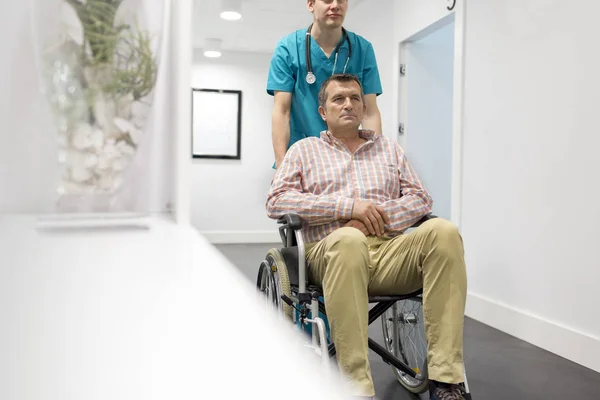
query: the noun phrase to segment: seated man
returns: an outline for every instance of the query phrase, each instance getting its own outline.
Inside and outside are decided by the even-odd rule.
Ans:
[[[289,149],[274,178],[267,200],[267,215],[275,220],[288,213],[297,213],[305,222],[303,229],[310,281],[322,287],[338,363],[340,370],[355,386],[357,395],[369,397],[375,395],[368,357],[368,295],[406,294],[423,288],[423,303],[428,352],[428,367],[431,399],[442,400],[463,399],[457,384],[463,382],[463,328],[466,293],[466,272],[462,239],[456,227],[450,222],[440,218],[429,220],[409,234],[402,234],[406,229],[431,212],[432,200],[409,164],[400,146],[384,136],[359,129],[365,108],[360,82],[353,75],[335,74],[323,83],[319,95],[319,112],[329,128],[319,137],[310,137],[295,144]]]

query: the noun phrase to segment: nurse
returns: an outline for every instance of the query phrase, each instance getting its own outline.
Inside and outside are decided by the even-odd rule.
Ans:
[[[318,93],[322,83],[332,74],[344,72],[356,75],[364,88],[366,111],[362,128],[381,133],[381,117],[375,98],[382,93],[380,78],[372,44],[364,38],[343,28],[343,23],[348,7],[348,0],[307,0],[307,8],[313,15],[313,22],[309,27],[298,30],[281,38],[277,44],[272,57],[267,84],[267,94],[274,96],[274,105],[272,113],[272,139],[276,166],[280,165],[289,147],[297,141],[310,136],[319,136],[320,132],[327,129],[318,111]]]

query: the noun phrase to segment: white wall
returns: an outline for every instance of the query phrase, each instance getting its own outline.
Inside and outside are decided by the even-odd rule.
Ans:
[[[593,49],[597,48],[598,28],[594,27],[600,11],[599,3],[582,0],[568,2],[512,1],[472,1],[467,4],[466,33],[464,160],[462,226],[469,272],[469,315],[600,372],[600,300],[598,289],[600,278],[600,260],[598,249],[600,218],[600,188],[597,183],[600,166],[597,108],[600,103],[600,59]]]
[[[195,53],[191,87],[242,90],[242,131],[241,160],[209,160],[189,158],[192,164],[191,205],[191,224],[213,243],[234,242],[280,242],[276,222],[267,217],[265,209],[266,198],[274,172],[272,168],[273,156],[271,133],[271,114],[273,98],[266,93],[266,82],[271,55],[258,53],[239,53],[225,52],[220,59],[206,59],[199,50]]]
[[[448,14],[453,13],[456,9],[450,11],[446,8],[452,5],[451,0],[430,0],[426,1],[418,0],[397,0],[393,2],[394,30],[393,36],[396,44],[408,39],[425,29],[435,24]],[[457,2],[464,2],[464,0],[457,0]]]
[[[403,79],[407,92],[406,96],[405,141],[404,147],[408,158],[425,186],[434,199],[433,214],[446,219],[451,219],[452,144],[453,112],[454,45],[454,23],[450,20],[447,25],[419,40],[405,44],[407,74]]]
[[[57,168],[57,156],[54,141],[55,129],[45,99],[39,94],[31,20],[32,9],[28,1],[15,2],[11,8],[3,7],[0,27],[1,37],[11,39],[0,41],[0,52],[2,59],[0,66],[0,120],[2,124],[0,131],[0,213],[41,213],[52,212],[55,198],[55,187]],[[137,202],[140,211],[163,212],[168,202],[172,200],[172,172],[170,159],[172,151],[171,142],[173,121],[169,112],[172,70],[173,65],[165,61],[160,66],[155,99],[156,111],[150,115],[148,133],[152,138],[141,151],[143,156],[152,158],[150,165],[139,165],[140,171],[146,171],[144,175],[138,176],[135,183],[141,185],[142,191]],[[165,5],[165,11],[153,8],[153,22],[165,18],[166,25],[160,54],[163,60],[169,60],[170,38],[169,27],[170,7]],[[165,0],[166,4],[170,4],[170,0]]]
[[[377,102],[381,113],[383,134],[388,137],[396,139],[398,132],[398,125],[394,117],[393,109],[396,92],[393,88],[394,75],[398,69],[394,69],[392,49],[394,29],[393,0],[364,0],[355,5],[351,0],[344,27],[364,37],[372,43],[377,61],[383,90],[383,94],[378,97]],[[377,1],[377,7],[373,6],[373,1]]]

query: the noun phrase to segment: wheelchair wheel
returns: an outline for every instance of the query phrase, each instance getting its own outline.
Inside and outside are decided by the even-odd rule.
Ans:
[[[393,367],[393,371],[401,385],[412,393],[419,394],[428,390],[427,358],[427,344],[425,334],[421,296],[395,302],[382,316],[382,324],[384,341],[387,350],[421,376],[419,380]]]
[[[286,304],[280,297],[284,294],[291,298],[291,287],[287,267],[281,252],[277,249],[271,249],[267,254],[264,261],[260,265],[257,282],[257,287],[266,297],[267,304],[276,308],[291,320],[292,316],[292,307]]]

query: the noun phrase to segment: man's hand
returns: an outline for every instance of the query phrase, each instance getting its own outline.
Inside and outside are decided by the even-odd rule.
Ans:
[[[385,233],[385,224],[389,224],[389,218],[383,208],[367,201],[356,200],[355,199],[351,217],[360,221],[365,225],[370,234],[380,237]]]
[[[353,219],[344,225],[344,227],[352,227],[357,229],[362,232],[365,236],[369,236],[371,234],[370,233],[364,224],[364,223],[359,220],[355,219]]]

